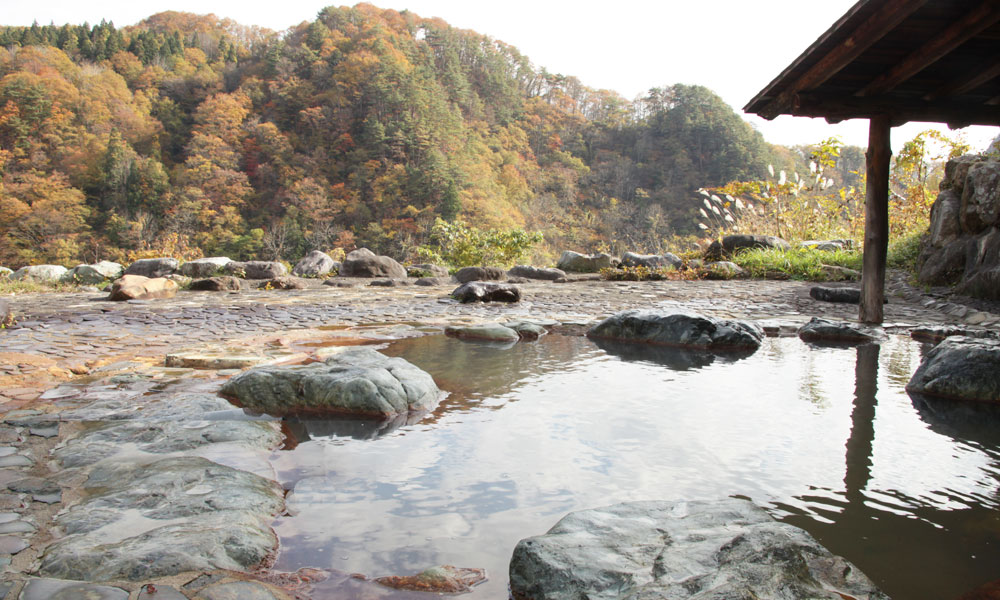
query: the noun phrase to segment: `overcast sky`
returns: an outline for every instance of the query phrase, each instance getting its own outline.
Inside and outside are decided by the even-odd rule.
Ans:
[[[489,3],[476,0],[376,0],[373,5],[400,10],[408,9],[424,17],[440,17],[456,27],[475,30],[514,45],[536,65],[552,72],[575,76],[590,87],[614,90],[631,99],[651,88],[680,83],[706,85],[742,114],[741,108],[856,2],[852,0],[805,2],[801,0],[767,0],[759,3],[742,0],[619,0],[608,2],[556,0],[507,0]],[[120,27],[131,24],[162,10],[177,10],[228,17],[246,25],[258,25],[279,31],[313,18],[328,3],[321,0],[282,0],[275,2],[216,0],[145,0],[90,2],[75,0],[0,0],[0,23],[14,25],[96,22],[106,18]],[[848,144],[867,145],[867,121],[855,120],[832,126],[819,119],[781,117],[772,122],[744,115],[770,142],[789,145],[809,144],[837,134]],[[963,131],[978,150],[999,133],[1000,128],[971,127]],[[930,125],[913,123],[893,130],[894,148]]]

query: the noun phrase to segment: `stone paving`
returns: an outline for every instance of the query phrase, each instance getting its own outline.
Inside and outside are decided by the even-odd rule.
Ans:
[[[525,320],[555,324],[567,333],[580,332],[595,321],[624,309],[660,307],[671,310],[689,310],[716,317],[747,318],[766,322],[772,331],[792,331],[813,316],[855,321],[857,306],[817,302],[809,296],[810,283],[783,281],[737,281],[604,282],[583,278],[566,283],[534,282],[520,285],[524,300],[517,304],[459,304],[448,297],[455,285],[370,287],[367,281],[351,281],[344,287],[314,285],[306,290],[245,291],[228,293],[184,292],[169,300],[109,302],[103,292],[90,292],[12,295],[8,301],[17,323],[0,331],[0,485],[0,564],[6,571],[0,579],[0,598],[214,599],[233,598],[305,598],[302,575],[248,576],[229,571],[194,573],[144,580],[88,583],[36,577],[44,548],[59,538],[51,529],[66,509],[81,504],[81,475],[67,468],[65,445],[87,431],[87,411],[101,406],[101,421],[135,418],[108,398],[127,390],[129,402],[141,402],[157,378],[185,376],[217,380],[251,364],[302,360],[314,346],[382,340],[439,331],[449,325]],[[915,326],[950,324],[995,329],[1000,319],[982,304],[970,306],[911,288],[900,274],[891,274],[889,280],[886,329],[904,332]],[[156,397],[147,400],[150,415],[156,415]]]

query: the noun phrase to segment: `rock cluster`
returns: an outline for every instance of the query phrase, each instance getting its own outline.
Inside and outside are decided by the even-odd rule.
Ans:
[[[918,259],[919,272],[918,279],[923,283],[932,285],[959,284],[956,291],[972,296],[991,299],[1000,299],[1000,161],[977,156],[966,155],[952,160],[947,163],[939,194],[932,207],[929,237]]]

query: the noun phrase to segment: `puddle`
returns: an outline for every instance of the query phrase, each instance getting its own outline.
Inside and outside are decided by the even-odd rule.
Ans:
[[[548,335],[537,342],[501,347],[432,335],[393,342],[382,352],[404,357],[432,374],[448,395],[434,412],[415,422],[392,423],[382,428],[308,421],[285,424],[299,442],[271,455],[280,483],[289,490],[289,514],[274,523],[283,547],[275,568],[283,572],[311,566],[339,573],[363,573],[371,577],[415,573],[439,564],[486,568],[490,579],[463,598],[507,598],[507,565],[517,540],[544,532],[569,511],[635,500],[713,499],[733,495],[747,496],[779,518],[808,530],[830,549],[857,564],[892,597],[922,600],[956,597],[977,584],[997,578],[1000,561],[1000,415],[911,400],[903,388],[919,362],[922,346],[898,335],[882,345],[854,349],[810,347],[795,338],[769,338],[752,356],[720,356],[662,352],[640,353],[605,345],[604,349],[583,338]],[[314,599],[350,597],[358,583],[348,577],[333,577],[315,586]],[[385,589],[378,597],[399,599],[411,596]]]

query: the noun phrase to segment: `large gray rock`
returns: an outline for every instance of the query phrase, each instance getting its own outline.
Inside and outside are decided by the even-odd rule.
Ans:
[[[197,278],[210,278],[221,274],[229,263],[233,262],[229,257],[207,257],[188,261],[180,265],[180,273],[186,277]]]
[[[13,281],[28,281],[37,283],[54,284],[61,282],[67,274],[69,270],[62,266],[58,265],[36,265],[22,267],[10,275],[9,279]]]
[[[474,281],[502,281],[507,279],[507,274],[502,268],[496,267],[490,267],[465,267],[458,270],[454,275],[455,279],[460,283],[466,283]]]
[[[553,281],[566,278],[566,272],[556,268],[542,268],[526,265],[517,265],[509,270],[507,274],[511,277],[521,277],[527,279]]]
[[[317,414],[346,415],[385,419],[408,413],[430,410],[437,403],[440,393],[431,376],[402,358],[390,358],[372,349],[360,347],[347,349],[322,363],[288,366],[268,366],[251,369],[233,377],[219,391],[224,397],[231,398],[247,409],[276,416],[295,414]]]
[[[339,270],[340,264],[327,254],[321,251],[313,250],[308,253],[296,263],[292,270],[292,274],[299,277],[319,277],[330,273],[335,270]]]
[[[129,265],[124,274],[129,275],[138,275],[150,278],[159,278],[174,274],[179,270],[179,262],[176,258],[162,257],[158,258],[140,259]]]
[[[496,302],[515,303],[520,301],[522,295],[518,287],[508,283],[473,281],[464,284],[454,290],[450,296],[462,303],[483,302]]]
[[[954,239],[941,248],[922,251],[918,277],[919,282],[931,285],[949,285],[960,281],[965,269],[967,249],[970,240],[963,238]]]
[[[706,259],[719,260],[731,256],[738,251],[747,249],[764,248],[770,248],[786,250],[790,249],[789,243],[782,239],[774,236],[740,234],[726,236],[713,242],[706,251],[705,255]]]
[[[683,261],[678,257],[671,253],[667,253],[660,255],[645,255],[629,252],[622,254],[621,263],[621,267],[636,267],[641,266],[650,269],[668,268],[678,269],[683,265]]]
[[[813,286],[810,290],[810,296],[816,300],[825,302],[859,304],[861,295],[861,290],[857,288],[843,287]]]
[[[564,251],[557,264],[557,268],[566,272],[572,272],[595,273],[599,272],[603,269],[611,267],[614,259],[611,255],[605,253],[601,253],[590,255],[585,255],[572,251]]]
[[[519,541],[510,563],[511,596],[520,600],[644,600],[661,599],[722,600],[755,599],[763,600],[840,599],[889,600],[857,567],[829,552],[806,532],[791,525],[775,522],[767,513],[746,500],[728,499],[715,502],[635,502],[570,513],[545,534]]]
[[[288,275],[288,269],[283,263],[275,261],[251,261],[241,262],[233,261],[225,265],[224,272],[231,274],[247,279],[273,279],[286,276]]]
[[[242,289],[244,281],[237,277],[231,276],[219,276],[217,277],[210,277],[206,279],[201,279],[191,282],[188,289],[194,291],[238,291]]]
[[[1000,214],[1000,162],[993,160],[978,162],[970,166],[964,184],[961,199],[961,207],[960,220],[963,230],[970,232],[981,231],[989,227],[996,225]]]
[[[708,350],[744,350],[755,349],[760,346],[764,336],[762,328],[755,323],[735,320],[719,320],[692,313],[668,313],[651,310],[633,309],[613,315],[587,331],[588,338]]]
[[[64,277],[64,281],[85,285],[94,285],[102,283],[106,281],[118,279],[124,274],[124,268],[121,264],[109,261],[102,261],[97,263],[88,265],[84,264],[79,265],[70,270]]]
[[[406,269],[398,262],[388,256],[377,256],[366,248],[360,248],[349,253],[343,262],[339,275],[347,277],[357,277],[374,278],[378,277],[401,278],[407,278]]]
[[[517,330],[498,324],[495,323],[491,324],[487,324],[460,326],[460,325],[449,326],[445,328],[445,335],[462,339],[505,342],[516,342],[520,340],[520,335]]]
[[[933,348],[925,357],[907,385],[907,392],[951,399],[1000,402],[1000,341],[993,339],[980,339],[968,337],[949,337]]]
[[[59,514],[55,520],[66,536],[46,547],[38,573],[52,577],[93,580],[137,580],[171,575],[186,571],[225,569],[246,570],[256,566],[275,551],[277,540],[269,522],[283,510],[283,491],[277,483],[254,474],[219,465],[202,458],[178,457],[148,462],[110,460],[95,467],[84,485],[88,494],[85,499]],[[134,518],[122,519],[122,515],[131,513]]]

